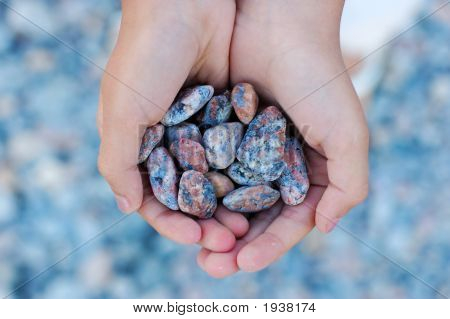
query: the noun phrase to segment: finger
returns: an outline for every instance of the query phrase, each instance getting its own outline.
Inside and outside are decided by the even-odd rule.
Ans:
[[[213,218],[205,220],[199,220],[198,222],[201,228],[202,236],[198,243],[203,247],[215,252],[225,252],[230,250],[234,247],[236,240],[234,234],[226,227]]]
[[[352,127],[352,130],[343,130],[332,135],[323,143],[327,159],[327,167],[329,179],[329,184],[321,200],[318,205],[316,215],[316,225],[319,230],[326,233],[331,231],[339,221],[350,209],[364,200],[367,195],[368,191],[368,132],[363,119],[361,124],[357,124]]]
[[[281,211],[282,203],[278,202],[269,210],[259,213],[250,220],[250,227],[248,233],[241,239],[237,241],[235,246],[231,251],[224,253],[209,252],[206,257],[204,257],[203,263],[205,271],[211,276],[217,278],[223,278],[231,275],[240,270],[237,263],[237,257],[239,252],[247,243],[255,238],[265,230]]]
[[[314,218],[315,208],[323,193],[323,187],[313,186],[310,189],[307,197],[303,203],[297,206],[284,206],[279,216],[258,236],[241,249],[237,257],[237,262],[240,269],[244,271],[251,272],[258,271],[266,267],[279,258],[296,244],[312,230],[314,226]]]
[[[219,222],[232,231],[234,235],[238,238],[244,236],[247,232],[249,228],[249,223],[247,219],[244,215],[229,211],[225,206],[219,206],[214,216]]]
[[[197,263],[202,270],[205,271],[206,271],[205,265],[205,261],[210,252],[208,249],[203,248],[202,247],[198,253],[197,258]]]
[[[194,220],[178,212],[175,212],[170,210],[159,202],[154,196],[148,196],[139,210],[140,215],[159,233],[169,239],[182,244],[193,244],[198,242],[201,238],[201,228]]]

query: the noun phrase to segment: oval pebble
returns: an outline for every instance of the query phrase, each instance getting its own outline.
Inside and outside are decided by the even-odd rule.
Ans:
[[[247,83],[240,83],[235,85],[232,91],[231,98],[231,102],[235,112],[240,121],[245,124],[249,124],[254,117],[256,113],[258,104],[258,97],[252,85]]]
[[[235,151],[234,146],[231,142],[231,137],[230,130],[226,127],[222,125],[218,125],[206,130],[203,136],[203,145],[205,149],[206,154],[206,158],[209,164],[212,168],[219,169],[225,169],[234,162],[235,156]]]
[[[173,156],[177,159],[180,166],[183,170],[195,170],[204,173],[208,172],[208,166],[205,155],[205,151],[203,147],[200,143],[188,139],[182,138],[171,144],[170,149]]]
[[[203,219],[212,217],[217,207],[217,201],[213,186],[209,180],[201,173],[193,170],[185,171],[181,178],[179,186],[178,201],[180,210],[185,213],[196,216]]]
[[[174,162],[167,149],[163,147],[158,147],[153,150],[149,157],[147,164],[151,187],[156,198],[165,206],[172,210],[178,210],[179,206],[177,200],[177,194],[178,192],[176,168]]]
[[[186,122],[184,122],[177,125],[165,128],[165,141],[168,148],[175,141],[184,138],[192,140],[196,142],[201,143],[202,139],[202,136],[198,127],[194,124]]]
[[[230,93],[231,92],[227,91],[220,95],[213,97],[208,103],[204,109],[199,119],[202,127],[209,127],[217,125],[222,123],[228,120],[231,114],[232,108],[230,97]]]
[[[219,198],[223,197],[229,193],[230,192],[234,190],[234,185],[232,181],[226,176],[218,172],[208,172],[205,176],[211,183],[213,185],[215,192],[216,197]]]
[[[210,100],[213,95],[214,91],[213,87],[209,85],[204,85],[200,86],[196,86],[185,90],[181,93],[179,98],[175,102],[169,109],[161,121],[162,124],[166,126],[172,126],[180,123],[184,121],[193,115],[198,111]]]
[[[280,193],[276,190],[268,186],[264,185],[257,186],[245,186],[237,189],[233,191],[223,198],[223,205],[232,211],[244,213],[249,213],[258,212],[269,208],[275,204],[280,197]]]
[[[254,173],[261,176],[267,181],[274,181],[280,176],[285,166],[284,159],[284,151],[286,136],[286,120],[276,106],[269,106],[252,120],[237,151],[236,158]]]
[[[160,124],[153,125],[155,126],[147,128],[142,139],[142,143],[140,148],[138,160],[138,164],[144,163],[148,158],[153,149],[160,143],[164,134],[164,126]]]
[[[293,206],[302,203],[309,188],[309,182],[306,163],[303,151],[299,141],[294,138],[288,138],[285,146],[284,159],[287,165],[280,177],[277,179],[276,183],[279,187],[282,199],[285,204]]]
[[[231,143],[234,147],[236,153],[239,147],[240,143],[241,143],[244,132],[244,126],[242,123],[238,122],[230,122],[221,124],[226,127],[230,130],[230,132]]]
[[[255,174],[247,168],[240,162],[235,162],[228,167],[227,171],[227,175],[236,183],[240,185],[246,185],[250,186],[261,185],[267,183],[263,177]]]

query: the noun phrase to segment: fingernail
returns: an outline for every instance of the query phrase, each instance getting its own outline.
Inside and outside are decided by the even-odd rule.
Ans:
[[[334,218],[330,219],[327,223],[326,228],[325,230],[327,234],[328,233],[332,231],[336,226],[339,223],[340,219],[338,218]]]
[[[121,211],[125,213],[129,212],[131,206],[129,201],[126,197],[119,195],[115,195],[116,202],[118,207]]]

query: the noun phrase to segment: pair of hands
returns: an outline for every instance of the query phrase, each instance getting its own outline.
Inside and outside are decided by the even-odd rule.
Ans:
[[[286,0],[275,1],[267,0],[153,0],[149,1],[123,0],[123,17],[118,40],[106,69],[102,84],[98,117],[98,124],[101,140],[99,159],[99,170],[111,186],[121,210],[127,212],[138,210],[142,217],[162,235],[179,243],[202,245],[197,261],[200,267],[213,277],[225,277],[240,270],[257,271],[271,264],[307,235],[315,225],[321,232],[329,232],[348,211],[366,197],[368,188],[368,131],[363,112],[345,68],[339,45],[339,25],[344,1]],[[183,214],[170,211],[151,195],[146,176],[142,176],[136,163],[141,140],[146,127],[156,124],[160,120],[182,86],[203,83],[211,84],[217,89],[228,87],[229,80],[233,83],[244,82],[252,83],[263,99],[281,106],[299,129],[308,145],[305,149],[310,175],[311,186],[305,202],[295,207],[286,206],[279,202],[269,210],[258,214],[249,220],[220,206],[213,219],[197,221]]]

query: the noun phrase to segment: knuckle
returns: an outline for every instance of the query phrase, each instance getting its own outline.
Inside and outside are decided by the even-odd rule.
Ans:
[[[358,187],[351,189],[348,193],[349,199],[352,206],[353,206],[357,205],[361,203],[367,198],[369,191],[369,187],[368,183],[364,183],[366,184],[361,185]]]

